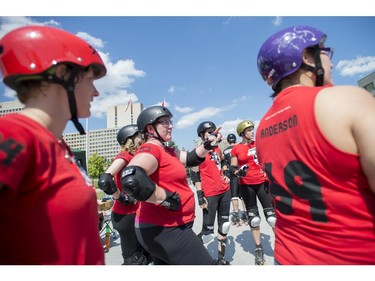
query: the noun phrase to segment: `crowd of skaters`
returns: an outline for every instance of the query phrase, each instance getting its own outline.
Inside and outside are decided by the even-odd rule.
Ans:
[[[173,114],[165,106],[151,106],[141,112],[131,134],[118,140],[122,147],[111,166],[99,177],[99,188],[115,199],[112,222],[121,235],[123,265],[230,265],[225,258],[225,248],[231,223],[238,223],[237,213],[229,214],[230,206],[241,199],[246,210],[245,220],[250,228],[254,243],[255,264],[264,265],[264,253],[260,238],[261,213],[256,201],[261,203],[264,218],[275,232],[275,265],[309,264],[375,264],[375,132],[369,130],[375,118],[375,100],[366,90],[352,86],[334,86],[331,76],[333,49],[325,45],[327,34],[310,26],[293,26],[275,33],[264,42],[259,51],[257,65],[262,78],[271,86],[273,103],[260,121],[255,139],[253,122],[245,119],[237,125],[236,132],[242,140],[230,149],[230,164],[218,147],[224,136],[212,121],[202,122],[196,130],[202,142],[189,152],[166,146],[172,138]],[[68,122],[72,122],[81,134],[86,133],[78,119],[90,117],[90,102],[100,95],[92,82],[106,76],[106,67],[97,51],[85,41],[61,29],[31,25],[10,31],[0,39],[0,66],[4,84],[15,91],[18,98],[25,106],[22,112],[1,116],[0,135],[0,228],[5,229],[12,226],[13,232],[0,231],[0,241],[18,240],[18,244],[4,243],[0,255],[0,264],[105,264],[104,253],[98,230],[98,203],[93,185],[63,139],[62,134]],[[203,214],[202,231],[197,235],[192,229],[195,217],[195,192]],[[217,256],[212,257],[204,245],[213,237],[215,219],[217,219],[218,247]],[[193,167],[191,177],[196,190],[192,190],[186,179],[186,167]],[[132,232],[135,249],[131,251],[123,231]],[[238,194],[232,191],[230,183],[232,177],[238,178]],[[293,126],[289,126],[288,120],[293,120]]]

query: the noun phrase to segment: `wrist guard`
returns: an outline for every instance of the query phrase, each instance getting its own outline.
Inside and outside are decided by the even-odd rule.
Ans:
[[[115,199],[122,204],[126,206],[129,205],[134,204],[136,201],[132,196],[125,194],[122,192],[121,191],[120,196],[118,199]]]
[[[197,190],[196,193],[197,193],[198,203],[200,205],[207,203],[206,202],[204,199],[205,195],[204,197],[204,193],[203,190]]]
[[[109,173],[101,173],[99,176],[98,187],[108,195],[112,195],[113,194],[117,191],[117,187],[115,182],[114,181],[112,175]]]
[[[228,170],[225,170],[223,171],[224,175],[225,176],[229,178],[231,174],[230,171],[231,170],[226,169]]]
[[[166,190],[165,189],[166,196],[165,200],[160,204],[162,206],[173,211],[177,211],[180,208],[181,204],[180,195],[176,192],[174,192],[172,193]]]
[[[242,166],[238,169],[238,171],[237,176],[241,178],[246,176],[247,171],[248,167],[246,164]]]
[[[218,145],[217,143],[211,144],[214,142],[207,140],[205,140],[203,144],[203,147],[207,150],[212,150]]]
[[[238,167],[236,166],[231,165],[229,168],[230,173],[232,176],[236,176],[236,177],[238,176],[234,174],[235,170],[236,172]]]

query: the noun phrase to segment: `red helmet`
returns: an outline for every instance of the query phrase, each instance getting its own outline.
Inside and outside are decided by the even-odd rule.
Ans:
[[[4,83],[14,90],[18,78],[28,76],[34,76],[38,79],[38,75],[46,71],[53,66],[60,63],[66,63],[76,65],[84,68],[90,66],[92,66],[96,75],[96,79],[103,77],[106,73],[106,68],[101,58],[95,49],[82,39],[66,31],[56,28],[44,26],[25,26],[14,30],[6,34],[0,40],[0,69],[3,76]]]

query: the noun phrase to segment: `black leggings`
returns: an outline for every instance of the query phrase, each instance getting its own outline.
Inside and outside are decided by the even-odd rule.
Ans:
[[[239,188],[238,177],[232,176],[230,178],[230,183],[231,197],[234,198],[240,198],[241,196],[239,190]]]
[[[192,229],[193,223],[190,223],[185,225],[173,227],[168,227],[146,224],[136,224],[135,231],[139,241],[147,252],[148,251],[153,257],[155,265],[210,265],[215,263],[215,261],[211,256],[198,237]]]
[[[112,211],[111,216],[113,226],[118,232],[120,236],[122,255],[124,259],[131,257],[135,253],[139,252],[143,253],[144,251],[136,236],[134,224],[135,220],[135,214],[119,214]],[[147,252],[146,255],[147,257]]]
[[[222,228],[221,227],[224,223],[229,221],[230,206],[231,200],[231,191],[229,190],[224,193],[214,196],[206,197],[208,204],[208,210],[203,208],[203,223],[202,234],[206,235],[214,232],[215,217],[217,213],[218,225],[218,231],[221,235],[225,236],[227,235],[221,232]]]
[[[270,197],[269,194],[267,194],[265,190],[264,183],[260,183],[262,184],[248,185],[240,185],[240,192],[245,204],[247,212],[248,211],[252,209],[258,209],[257,204],[257,196],[263,208],[263,209],[268,208],[273,208],[273,205]]]

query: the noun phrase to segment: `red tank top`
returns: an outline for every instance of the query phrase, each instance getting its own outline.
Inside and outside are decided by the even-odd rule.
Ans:
[[[275,204],[277,220],[275,231],[275,259],[282,264],[375,264],[375,195],[371,190],[361,168],[358,155],[349,154],[338,149],[328,141],[319,128],[315,117],[314,108],[315,99],[322,87],[294,87],[283,90],[276,98],[272,106],[262,119],[257,130],[256,137],[258,158],[262,167],[266,172],[271,182],[270,189]]]
[[[142,201],[136,213],[136,221],[143,223],[148,223],[163,226],[179,226],[193,221],[195,217],[195,201],[194,194],[187,182],[186,169],[175,154],[173,149],[169,147],[161,147],[157,145],[149,143],[145,143],[138,149],[137,153],[148,153],[153,155],[158,161],[158,168],[150,177],[152,181],[162,188],[171,192],[176,192],[180,195],[181,203],[180,209],[176,211],[169,210],[162,206]]]
[[[88,182],[89,178],[83,175],[74,162],[69,147],[60,143],[52,133],[31,119],[20,114],[11,114],[0,118],[0,181],[6,185],[0,192],[0,239],[1,243],[0,258],[0,264],[37,265],[76,265],[80,264],[85,265],[104,264],[104,254],[98,228],[99,219],[96,193],[92,185]]]
[[[125,205],[115,200],[112,210],[114,213],[121,214],[130,214],[135,213],[139,205],[139,202],[138,202],[134,204]],[[122,168],[125,168],[128,163],[129,163],[133,156],[129,152],[121,151],[116,155],[115,159],[123,159],[125,162],[125,166]],[[117,186],[119,190],[124,192],[125,193],[122,188],[121,182],[121,178],[122,170],[115,175],[115,181]]]
[[[255,142],[253,142],[246,144],[241,143],[237,144],[233,147],[231,151],[231,155],[237,158],[238,162],[238,168],[243,167],[241,166],[247,165],[248,167],[245,177],[239,178],[239,183],[242,185],[251,185],[260,184],[266,181],[265,172],[260,168],[259,163],[257,156]]]
[[[206,197],[207,196],[215,196],[223,193],[230,189],[230,185],[226,183],[224,179],[224,175],[221,169],[221,162],[222,154],[220,148],[216,147],[206,155],[205,161],[200,164],[199,167],[202,189]]]

